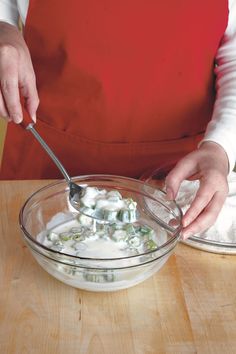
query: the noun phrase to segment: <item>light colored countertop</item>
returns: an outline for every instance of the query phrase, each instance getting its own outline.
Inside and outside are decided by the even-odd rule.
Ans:
[[[179,244],[174,255],[172,255],[166,264],[155,276],[132,288],[112,293],[92,293],[70,287],[56,280],[48,274],[37,264],[22,240],[18,224],[19,209],[28,196],[48,181],[13,181],[0,183],[0,353],[35,354],[131,354],[194,353],[231,354],[236,353],[236,257],[219,255],[204,252]]]

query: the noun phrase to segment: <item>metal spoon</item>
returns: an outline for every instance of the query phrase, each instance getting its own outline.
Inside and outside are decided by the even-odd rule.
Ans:
[[[44,140],[36,130],[34,127],[34,123],[31,118],[27,111],[24,108],[22,103],[22,107],[24,114],[24,118],[20,125],[30,132],[31,132],[44,149],[56,165],[64,177],[69,187],[69,200],[71,204],[76,210],[80,211],[80,200],[82,196],[83,198],[84,192],[84,188],[72,182],[71,178],[62,164]]]
[[[70,203],[76,210],[85,215],[93,218],[96,225],[96,222],[104,224],[108,224],[111,222],[105,218],[95,215],[91,215],[89,207],[86,213],[87,208],[82,208],[81,203],[81,198],[85,195],[86,189],[80,186],[73,182],[72,182],[71,178],[62,164],[41,136],[34,127],[35,123],[32,120],[28,112],[24,109],[24,105],[22,101],[23,117],[24,115],[24,120],[20,123],[22,127],[31,132],[47,153],[56,165],[64,177],[69,187],[69,199]]]

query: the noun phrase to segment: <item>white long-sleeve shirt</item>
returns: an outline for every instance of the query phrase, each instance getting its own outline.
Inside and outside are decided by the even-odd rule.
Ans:
[[[229,159],[230,171],[233,169],[236,161],[236,0],[228,0],[229,15],[228,24],[223,39],[222,43],[217,52],[216,57],[216,81],[217,95],[214,107],[212,118],[207,127],[203,141],[214,141],[223,147]],[[17,26],[19,17],[24,25],[25,22],[29,4],[29,0],[0,0],[0,21],[4,21]]]

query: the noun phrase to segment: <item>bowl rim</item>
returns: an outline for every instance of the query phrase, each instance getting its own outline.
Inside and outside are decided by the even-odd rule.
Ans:
[[[152,254],[163,249],[176,241],[176,244],[180,238],[180,233],[183,227],[181,222],[179,227],[175,229],[170,239],[161,246],[147,252],[123,257],[109,258],[103,258],[85,257],[73,255],[67,253],[59,252],[47,247],[33,238],[30,234],[26,229],[23,223],[23,215],[28,203],[38,194],[46,190],[56,186],[65,184],[67,187],[67,183],[65,179],[60,179],[38,189],[28,197],[22,206],[20,210],[18,219],[21,230],[26,237],[28,239],[34,244],[40,248],[55,255],[59,255],[68,257],[72,259],[77,259],[93,261],[99,261],[103,262],[108,261],[119,261],[129,259],[133,259]],[[85,175],[75,176],[70,179],[74,181],[82,180],[94,178],[99,178],[103,181],[103,178],[116,179],[121,179],[121,180],[134,182],[142,186],[147,185],[146,183],[138,179],[123,176],[108,174],[89,174]],[[159,203],[158,199],[148,194],[143,192],[142,194],[151,199]],[[181,209],[175,201],[171,201],[176,205],[182,219],[183,214]],[[147,186],[150,187],[161,192],[161,193],[166,194],[166,192],[159,188],[155,188],[149,185]],[[155,218],[155,217],[152,213],[152,217]],[[138,190],[136,193],[140,193]]]

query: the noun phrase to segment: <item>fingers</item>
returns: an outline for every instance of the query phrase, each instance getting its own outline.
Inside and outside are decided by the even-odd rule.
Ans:
[[[38,107],[39,101],[36,85],[36,82],[30,57],[27,51],[23,52],[20,56],[18,52],[13,46],[5,45],[0,48],[0,115],[4,117],[8,120],[12,120],[16,123],[20,123],[22,121],[23,117],[22,109],[20,99],[20,95],[24,97],[26,105],[26,108],[33,119],[36,120],[36,111]]]
[[[39,99],[37,90],[36,85],[35,75],[31,73],[30,77],[24,79],[21,84],[20,89],[21,94],[25,99],[25,107],[34,121],[36,122],[36,113],[39,103]]]
[[[185,227],[189,225],[193,220],[197,218],[197,217],[208,204],[209,204],[213,197],[215,192],[215,189],[208,183],[201,182],[200,187],[192,203],[190,208],[188,209],[183,218],[183,226]]]
[[[210,201],[205,207],[201,213],[199,213],[197,218],[191,223],[186,227],[184,229],[182,233],[182,239],[186,239],[192,235],[194,235],[202,232],[209,228],[216,220],[223,205],[227,195],[227,193],[223,192],[216,192]],[[192,205],[190,209],[194,209],[195,207],[196,206]],[[195,211],[191,211],[192,215],[194,215]]]
[[[22,119],[22,113],[19,96],[18,81],[18,54],[15,48],[11,46],[6,46],[3,48],[1,48],[0,63],[0,77],[1,93],[5,103],[5,108],[7,109],[8,115],[15,123],[20,123]]]
[[[13,47],[9,46],[1,50],[0,63],[0,75],[1,93],[3,97],[8,114],[9,117],[16,123],[20,123],[22,119],[22,112],[20,104],[18,84],[18,56],[17,52]]]
[[[196,163],[194,159],[190,159],[186,157],[178,162],[176,166],[170,171],[165,180],[167,196],[168,199],[172,200],[176,198],[181,182],[191,176],[195,173],[196,173]]]
[[[182,221],[183,227],[182,237],[185,239],[191,235],[203,232],[214,223],[222,207],[228,193],[228,184],[227,180],[228,162],[225,153],[221,154],[216,146],[212,147],[212,145],[205,145],[203,149],[196,150],[189,154],[181,160],[179,162],[166,177],[166,182],[167,196],[171,199],[176,198],[181,182],[185,180],[199,179],[200,185],[196,195],[190,207],[185,214]]]
[[[228,193],[228,185],[226,177],[215,171],[208,171],[208,174],[200,180],[200,186],[194,199],[190,207],[185,214],[182,221],[184,227],[183,234],[183,238],[185,239],[191,235],[205,231],[208,228],[214,223],[223,205]]]

